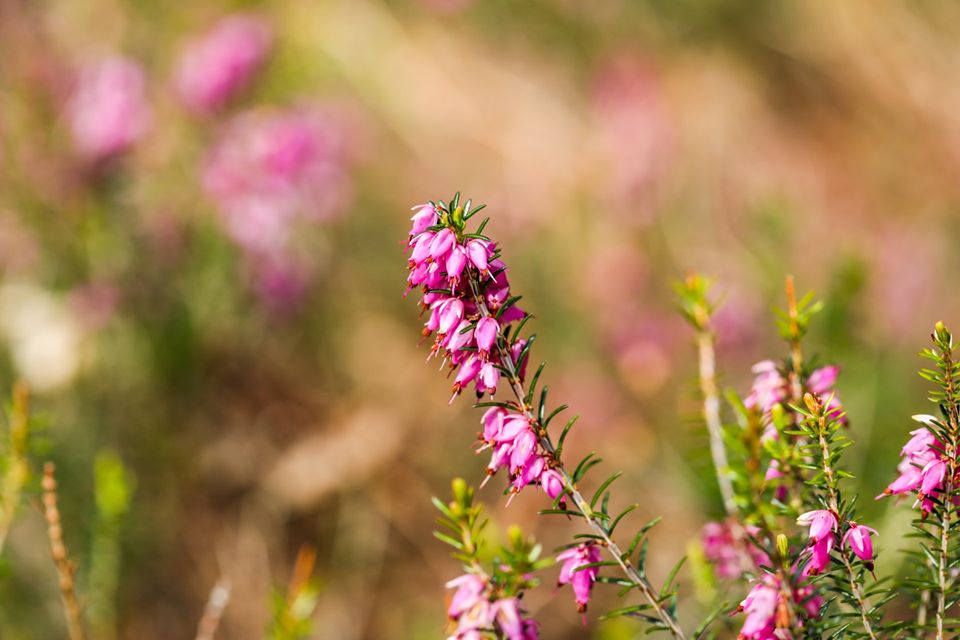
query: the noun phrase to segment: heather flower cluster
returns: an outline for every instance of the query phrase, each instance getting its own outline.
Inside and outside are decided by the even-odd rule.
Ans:
[[[447,640],[479,640],[492,637],[502,637],[508,640],[537,640],[539,636],[539,627],[535,620],[527,617],[517,597],[498,597],[490,577],[481,572],[465,574],[446,583],[447,588],[455,590],[447,611],[449,617],[455,628]]]
[[[526,340],[517,339],[508,344],[504,337],[506,327],[527,317],[511,297],[506,265],[501,260],[495,243],[482,235],[465,233],[463,223],[470,212],[454,208],[452,212],[434,202],[415,206],[407,246],[409,253],[408,286],[422,290],[421,304],[427,316],[423,331],[424,338],[434,337],[429,357],[437,357],[447,364],[453,379],[451,402],[471,383],[477,396],[494,395],[503,375],[524,381]],[[498,405],[487,410],[483,417],[480,450],[491,449],[488,476],[505,468],[511,477],[511,492],[515,494],[528,485],[537,484],[554,500],[564,491],[563,478],[545,454],[529,417],[516,409]]]
[[[755,376],[749,393],[744,399],[744,405],[749,409],[755,409],[763,416],[766,427],[763,435],[764,439],[775,439],[779,436],[770,418],[775,406],[782,406],[791,400],[790,380],[781,370],[777,363],[772,360],[764,360],[754,365],[752,371]],[[806,390],[825,399],[830,416],[846,424],[847,419],[843,411],[842,405],[834,389],[839,373],[839,366],[831,365],[812,370],[805,382]]]
[[[255,293],[268,307],[282,312],[301,302],[318,270],[319,259],[295,240],[302,228],[322,225],[339,217],[352,199],[347,118],[329,106],[299,102],[296,106],[254,107],[232,115],[226,111],[245,90],[253,86],[270,53],[274,38],[270,24],[254,14],[238,13],[224,17],[204,33],[185,42],[176,62],[172,79],[161,86],[171,92],[193,122],[213,129],[213,141],[203,155],[199,185],[215,205],[223,232],[239,247]],[[63,112],[78,156],[97,169],[115,166],[110,162],[132,151],[154,125],[153,109],[148,94],[148,75],[136,60],[116,55],[82,64]]]
[[[547,428],[553,418],[567,408],[564,404],[549,412],[546,406],[546,386],[541,390],[538,403],[533,400],[543,364],[525,389],[526,365],[534,335],[524,340],[519,333],[530,316],[515,305],[519,298],[511,293],[506,267],[495,242],[483,234],[486,220],[473,233],[466,230],[466,222],[483,207],[472,208],[470,200],[461,207],[459,193],[449,204],[439,201],[415,206],[406,246],[408,257],[407,291],[417,289],[421,292],[420,304],[426,316],[422,336],[432,340],[428,359],[439,358],[453,379],[451,403],[471,384],[481,407],[485,407],[478,449],[492,451],[485,482],[503,468],[508,473],[511,498],[528,485],[540,486],[557,508],[544,510],[543,514],[576,515],[589,525],[591,533],[578,535],[574,543],[563,548],[556,558],[561,565],[557,586],[571,585],[578,610],[585,613],[602,565],[618,565],[624,574],[616,583],[639,592],[647,603],[622,609],[618,616],[651,609],[646,617],[652,629],[669,631],[675,638],[685,638],[672,605],[675,572],[660,589],[654,589],[645,575],[646,533],[658,522],[656,518],[639,531],[627,551],[622,551],[612,537],[616,527],[637,505],[628,506],[618,516],[609,512],[610,492],[606,490],[621,474],[615,473],[602,483],[589,503],[576,485],[598,461],[587,455],[570,474],[560,461],[565,439],[576,418],[568,421],[555,445]],[[523,621],[512,599],[504,602],[502,596],[491,597],[475,567],[467,571],[474,576],[450,585],[457,586],[456,605],[450,612],[460,634],[478,634],[478,628],[492,623],[508,638],[536,637],[536,625]],[[499,387],[506,387],[512,397],[505,400],[497,395]],[[600,562],[604,548],[616,562]],[[575,510],[566,510],[569,496]],[[630,557],[636,552],[640,555],[636,562]]]
[[[910,432],[911,438],[901,450],[901,461],[897,468],[900,475],[876,498],[880,499],[889,495],[910,494],[915,493],[919,505],[924,513],[930,513],[934,506],[934,501],[942,491],[948,467],[944,444],[937,439],[927,426],[924,426]],[[912,418],[925,425],[936,424],[936,417],[922,414]]]
[[[744,575],[746,568],[755,573],[765,566],[771,566],[770,556],[751,540],[762,535],[761,529],[755,525],[740,526],[726,522],[709,522],[701,530],[701,543],[705,557],[711,564],[717,577],[723,579],[737,579]]]

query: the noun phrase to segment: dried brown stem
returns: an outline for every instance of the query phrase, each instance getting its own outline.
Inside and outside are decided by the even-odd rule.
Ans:
[[[67,627],[70,640],[85,640],[86,636],[83,625],[81,610],[75,583],[76,567],[70,559],[64,540],[56,490],[55,465],[48,461],[44,466],[44,472],[42,483],[44,511],[53,560],[58,574],[60,591],[66,617]]]

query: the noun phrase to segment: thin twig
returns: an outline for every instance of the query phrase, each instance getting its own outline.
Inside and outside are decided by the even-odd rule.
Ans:
[[[55,465],[48,461],[44,466],[44,472],[42,483],[44,511],[53,560],[57,570],[60,588],[70,640],[85,640],[80,604],[77,595],[75,581],[76,568],[69,555],[63,540],[63,532],[57,498],[57,483],[55,477]]]
[[[839,514],[839,502],[836,487],[837,481],[830,463],[830,455],[829,446],[825,436],[828,418],[825,406],[820,405],[818,409],[818,436],[821,453],[821,467],[824,473],[828,494],[828,505],[833,513]],[[869,619],[865,597],[861,591],[849,559],[847,552],[841,549],[840,556],[855,600],[857,604],[862,623],[867,634],[870,638],[875,639],[876,637]]]
[[[954,479],[957,471],[957,442],[960,435],[960,415],[958,415],[952,348],[941,349],[945,384],[945,404],[948,408],[947,412],[949,437],[945,450],[948,468],[943,488],[942,513],[940,528],[940,543],[938,563],[938,584],[936,620],[937,626],[936,640],[944,640],[944,622],[946,615],[947,581],[947,566],[949,562],[949,546],[950,528],[953,512]]]
[[[603,544],[627,577],[642,594],[667,630],[678,640],[685,640],[684,633],[672,616],[664,609],[656,592],[648,580],[637,571],[594,514],[593,510],[577,488],[573,479],[556,455],[556,449],[548,433],[525,402],[526,392],[519,378],[513,358],[503,339],[498,339],[497,347],[501,363],[504,367],[519,408],[530,424],[534,425],[540,445],[557,464],[557,470],[562,477],[567,491],[578,510],[595,534],[602,540]],[[469,277],[474,300],[482,316],[493,316],[479,292],[479,285],[472,270]]]
[[[218,628],[224,611],[230,599],[231,591],[231,584],[226,578],[220,577],[211,590],[195,637],[196,640],[214,640]]]
[[[720,403],[716,377],[715,339],[708,320],[697,332],[697,341],[699,361],[699,379],[703,402],[703,414],[709,436],[711,454],[724,507],[731,519],[737,517],[739,510],[737,506],[729,468],[729,463],[723,437],[723,428],[720,412]]]

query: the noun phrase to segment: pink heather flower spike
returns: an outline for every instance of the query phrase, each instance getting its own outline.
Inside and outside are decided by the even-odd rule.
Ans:
[[[221,109],[235,95],[249,85],[257,70],[262,66],[271,45],[272,35],[268,26],[261,20],[251,15],[238,14],[223,19],[207,34],[187,44],[181,56],[174,80],[178,94],[185,105],[192,111],[199,114],[207,114]]]
[[[873,560],[874,556],[871,535],[879,535],[873,528],[855,523],[850,521],[850,527],[843,537],[841,544],[842,548],[847,548],[848,544],[856,556],[869,565]]]
[[[100,161],[127,151],[146,133],[152,123],[152,114],[147,100],[145,74],[138,64],[126,58],[116,57],[90,64],[81,69],[76,86],[67,106],[67,115],[76,149],[84,156],[93,161]]]
[[[797,519],[797,524],[810,527],[809,536],[811,539],[819,542],[828,536],[832,536],[838,525],[836,516],[830,511],[821,509],[821,510],[810,511],[800,515]]]

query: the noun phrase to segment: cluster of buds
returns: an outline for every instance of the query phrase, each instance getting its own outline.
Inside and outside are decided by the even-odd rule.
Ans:
[[[783,584],[783,580],[779,575],[765,574],[752,588],[736,611],[746,613],[744,622],[738,636],[738,640],[783,640],[793,637],[789,630],[803,627],[803,617],[809,619],[818,617],[824,600],[809,584],[798,588]],[[804,615],[799,617],[796,612],[798,608]]]
[[[803,513],[797,520],[798,524],[809,527],[809,544],[800,556],[809,558],[802,572],[802,576],[812,576],[823,572],[830,565],[831,553],[835,546],[838,533],[841,528],[837,515],[829,510],[821,509]],[[846,524],[846,531],[840,540],[841,548],[851,550],[871,571],[874,557],[871,535],[877,535],[877,531],[870,527],[849,520]]]
[[[532,619],[525,617],[517,597],[498,597],[488,576],[481,573],[467,573],[446,583],[447,588],[456,589],[448,607],[448,615],[455,628],[448,640],[481,640],[493,636],[510,640],[537,640],[539,636],[538,624]]]
[[[703,528],[701,534],[701,542],[706,559],[713,565],[716,576],[722,579],[736,579],[741,577],[747,568],[753,571],[772,564],[768,555],[751,540],[761,535],[761,530],[754,525],[744,525],[716,522],[709,522]]]
[[[947,472],[948,465],[944,455],[945,447],[927,427],[936,425],[936,417],[929,415],[914,415],[913,419],[927,426],[922,427],[910,432],[911,438],[901,450],[901,461],[897,468],[900,475],[876,498],[879,499],[889,495],[916,493],[917,501],[925,515],[933,509],[935,503],[932,499],[942,491]]]
[[[599,574],[599,566],[594,566],[602,560],[600,551],[595,543],[591,542],[577,545],[564,551],[557,555],[557,560],[563,563],[558,579],[558,586],[571,584],[579,613],[584,613],[587,608],[594,584]]]

